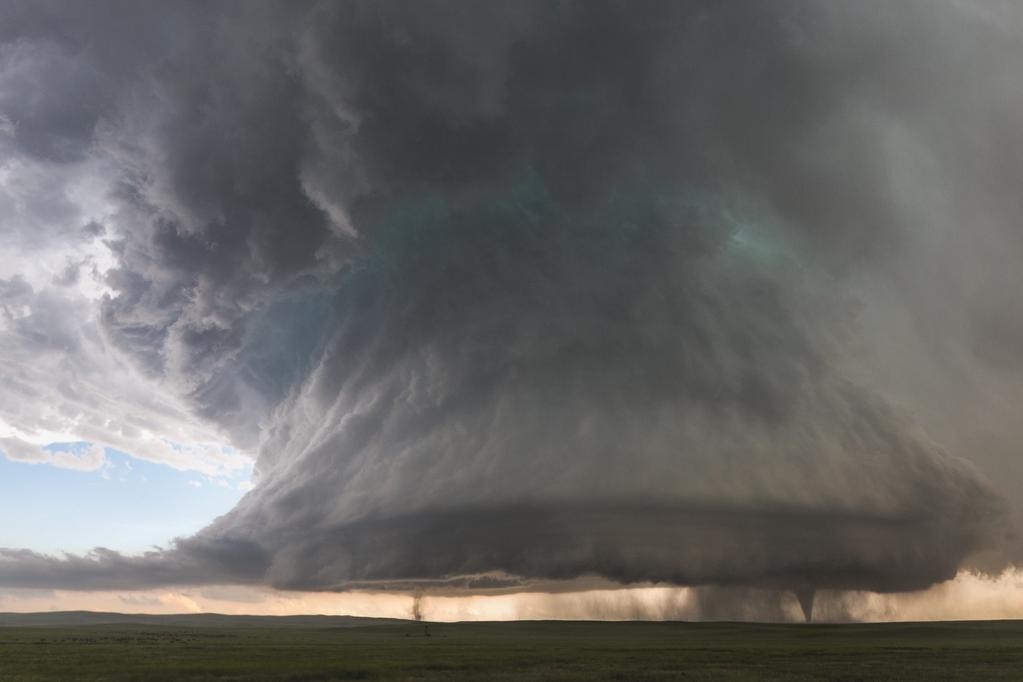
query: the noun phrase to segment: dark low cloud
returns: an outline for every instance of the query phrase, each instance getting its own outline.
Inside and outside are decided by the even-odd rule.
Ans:
[[[981,6],[868,3],[826,7],[801,3],[594,2],[434,3],[185,4],[173,10],[132,2],[123,21],[154,39],[138,42],[89,14],[59,18],[22,9],[20,48],[38,76],[68,67],[53,54],[68,55],[105,84],[91,89],[80,120],[43,116],[13,138],[19,153],[56,164],[79,163],[73,149],[114,169],[105,238],[116,258],[101,311],[102,338],[245,448],[258,449],[259,484],[235,509],[170,549],[130,558],[107,550],[61,560],[13,549],[0,553],[0,583],[24,587],[124,588],[170,583],[265,583],[294,590],[438,584],[479,589],[582,578],[787,589],[914,590],[950,578],[976,551],[992,547],[1009,558],[1004,501],[973,463],[991,463],[965,446],[948,454],[921,431],[912,414],[941,415],[917,378],[944,361],[948,386],[973,366],[945,362],[949,350],[1011,364],[1014,347],[998,306],[982,327],[974,300],[952,301],[927,269],[952,254],[960,233],[933,217],[983,204],[974,221],[1011,263],[1023,253],[1007,231],[1019,208],[1001,178],[1018,163],[1007,113],[1023,111],[1002,89],[1003,61],[1023,62],[1012,31]],[[959,268],[994,290],[993,278],[966,249]],[[101,49],[79,36],[88,31],[113,33],[115,47]],[[917,339],[921,359],[900,356],[898,339]],[[962,172],[923,173],[960,154]],[[110,65],[111,49],[136,66],[128,72]],[[975,334],[1005,342],[968,345]]]

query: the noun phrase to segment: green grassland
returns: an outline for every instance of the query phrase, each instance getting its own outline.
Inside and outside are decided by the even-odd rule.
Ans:
[[[352,619],[336,626],[328,619],[312,625],[296,620],[275,627],[270,619],[250,624],[236,618],[209,625],[118,623],[64,626],[0,625],[0,681],[9,682],[36,680],[442,680],[459,679],[500,680],[1023,680],[1023,622],[996,622],[848,625],[773,625],[722,623],[656,623],[538,622],[431,624],[409,622],[363,625]]]

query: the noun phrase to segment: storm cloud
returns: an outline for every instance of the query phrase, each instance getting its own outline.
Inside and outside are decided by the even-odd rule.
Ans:
[[[893,3],[537,2],[61,4],[5,2],[0,19],[0,131],[15,168],[44,168],[22,192],[38,199],[87,178],[105,190],[102,227],[73,205],[45,219],[48,241],[100,240],[109,251],[91,341],[165,395],[256,459],[257,487],[198,535],[140,557],[105,550],[61,559],[16,549],[0,550],[0,583],[14,587],[129,588],[166,584],[263,584],[303,590],[440,585],[469,590],[595,577],[622,582],[904,592],[947,580],[982,549],[1002,564],[1021,556],[1008,530],[1021,511],[1001,499],[1020,482],[1017,420],[1002,414],[995,429],[982,429],[972,408],[1020,395],[1020,242],[1022,14],[1010,5],[906,2]],[[73,262],[44,293],[15,278],[0,281],[5,376],[23,363],[31,337],[75,348],[78,326],[41,333],[50,294],[72,278]],[[22,201],[16,211],[0,207],[5,227],[30,225],[40,211]]]

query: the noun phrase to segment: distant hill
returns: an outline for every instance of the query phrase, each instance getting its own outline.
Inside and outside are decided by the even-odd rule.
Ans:
[[[0,613],[0,627],[25,627],[29,626],[58,627],[85,625],[109,625],[118,624],[127,625],[236,628],[253,627],[274,627],[329,628],[395,624],[408,622],[400,619],[370,618],[347,616],[303,615],[297,616],[242,616],[211,613],[163,615],[81,611],[63,611],[65,612]]]

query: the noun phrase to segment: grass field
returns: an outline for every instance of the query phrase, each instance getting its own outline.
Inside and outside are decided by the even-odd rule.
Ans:
[[[0,627],[0,681],[9,682],[36,680],[445,680],[453,679],[520,680],[1023,680],[1023,622],[991,622],[853,625],[766,625],[723,623],[644,623],[544,622],[431,624],[406,623],[364,626],[312,626],[295,621],[277,628],[265,620],[248,627],[230,619],[213,626],[130,624]]]

